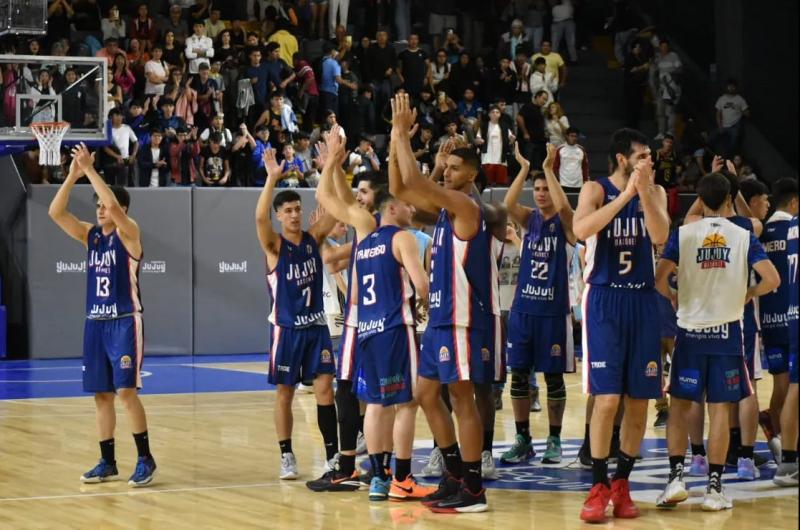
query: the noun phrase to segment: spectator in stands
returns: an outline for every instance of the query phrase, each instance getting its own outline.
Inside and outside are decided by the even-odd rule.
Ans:
[[[268,8],[266,17],[274,17],[269,19],[271,26],[269,33],[265,32],[265,35],[268,35],[267,42],[278,44],[279,59],[287,66],[292,65],[294,56],[299,50],[297,38],[287,30],[288,23],[277,17],[277,12],[272,8]]]
[[[193,28],[194,32],[192,36],[186,39],[185,50],[186,57],[189,61],[188,70],[189,74],[198,74],[200,65],[204,64],[209,65],[209,58],[214,57],[214,47],[213,40],[205,35],[205,24],[201,21],[195,21]]]
[[[524,158],[531,162],[531,167],[540,167],[545,158],[547,138],[545,130],[544,116],[542,111],[548,97],[548,92],[541,90],[535,94],[531,101],[524,104],[520,109],[516,119],[522,142],[520,150]]]
[[[307,133],[313,130],[313,126],[317,116],[317,112],[319,105],[319,92],[315,77],[314,71],[306,60],[302,58],[301,54],[298,53],[293,56],[294,78],[298,87],[297,98],[299,104],[296,110],[302,115],[302,124],[301,129]]]
[[[104,168],[105,180],[111,184],[126,186],[131,185],[130,177],[130,170],[135,162],[138,149],[138,143],[136,135],[130,127],[123,123],[123,113],[118,109],[112,109],[108,116],[111,123],[111,130],[112,144],[103,148],[105,161]]]
[[[130,68],[126,54],[120,51],[115,57],[113,65],[110,74],[114,84],[120,87],[123,93],[123,105],[127,107],[133,96],[133,87],[136,82],[136,78]]]
[[[448,119],[443,120],[444,133],[437,142],[437,149],[442,145],[448,141],[452,141],[456,147],[466,147],[468,144],[467,138],[463,134],[459,134],[459,122],[457,117],[453,114],[449,114],[446,116],[453,116]]]
[[[511,145],[515,139],[511,131],[501,120],[502,112],[498,106],[493,105],[489,107],[488,120],[482,123],[478,134],[475,140],[475,144],[480,149],[482,169],[487,179],[487,185],[491,187],[496,186],[507,186],[509,182],[508,178],[507,157],[511,149]]]
[[[255,128],[256,135],[254,139],[251,135],[248,139],[251,143],[252,152],[251,157],[253,172],[253,184],[261,188],[264,184],[266,175],[264,167],[263,155],[266,149],[272,149],[272,145],[269,140],[270,136],[269,130],[266,125],[261,125]]]
[[[552,102],[546,107],[545,116],[545,127],[549,142],[558,147],[566,142],[566,135],[570,126],[568,118],[566,117],[560,104],[556,102]]]
[[[729,79],[726,84],[726,92],[717,99],[715,106],[716,112],[717,136],[720,146],[720,152],[724,158],[730,158],[739,151],[742,128],[742,117],[750,118],[750,110],[746,101],[738,92],[738,83],[736,79]]]
[[[186,21],[182,19],[182,13],[180,5],[172,5],[170,8],[168,17],[163,18],[161,24],[159,24],[159,29],[162,35],[166,36],[168,32],[172,32],[174,37],[176,46],[181,47],[185,41],[189,33],[187,28]]]
[[[306,188],[310,187],[308,182],[305,181],[305,176],[307,168],[304,161],[296,156],[294,147],[291,143],[287,143],[283,148],[282,154],[283,158],[283,173],[282,180],[278,182],[277,187],[282,188]]]
[[[511,60],[504,57],[499,60],[498,68],[495,70],[491,85],[491,92],[495,99],[500,98],[507,102],[513,102],[515,97],[516,75],[511,66]]]
[[[327,16],[329,1],[327,0],[309,0],[311,7],[310,39],[324,38],[327,21]]]
[[[324,48],[326,54],[322,62],[322,78],[319,87],[321,103],[321,107],[323,111],[329,111],[338,114],[339,104],[339,85],[344,81],[341,76],[342,73],[341,66],[337,60],[338,50],[331,44],[326,42]]]
[[[339,25],[346,27],[348,20],[348,12],[350,0],[330,0],[328,25],[329,35],[330,38],[334,38],[336,29]]]
[[[556,0],[555,4],[552,8],[552,19],[551,32],[554,50],[557,54],[560,47],[560,43],[563,37],[566,43],[571,63],[577,63],[577,58],[576,41],[575,34],[574,9],[571,0]]]
[[[394,49],[388,39],[388,32],[384,29],[379,29],[376,34],[376,43],[367,49],[366,64],[361,66],[368,72],[362,75],[363,80],[372,84],[374,92],[374,99],[376,110],[383,109],[393,92],[392,80],[397,63],[397,58]]]
[[[78,85],[71,89],[61,94],[62,110],[62,119],[70,124],[71,127],[83,127],[85,121],[87,105],[86,99],[87,95],[83,85]],[[77,72],[72,68],[68,68],[64,74],[66,83],[70,86],[78,80]]]
[[[530,88],[530,80],[532,69],[531,65],[528,60],[525,50],[518,50],[514,62],[510,65],[510,69],[514,72],[516,79],[513,103],[514,111],[515,116],[518,112],[520,107],[525,104],[530,102],[532,95]]]
[[[624,64],[624,90],[625,112],[625,125],[631,128],[638,129],[642,108],[644,101],[644,95],[647,84],[648,74],[650,67],[650,63],[644,52],[643,44],[638,40],[633,42],[629,53],[625,59]]]
[[[145,96],[159,96],[163,95],[166,84],[168,80],[168,72],[169,66],[163,58],[163,46],[160,44],[155,44],[152,49],[151,59],[145,65],[144,74],[146,78],[145,88],[144,92]]]
[[[223,187],[227,185],[231,173],[230,162],[230,156],[226,148],[222,144],[222,139],[218,132],[210,135],[208,145],[201,152],[199,170],[202,181],[205,186],[214,187]]]
[[[476,128],[483,117],[484,112],[484,108],[480,102],[476,100],[474,89],[468,87],[464,90],[463,99],[459,101],[457,110],[462,127],[467,136],[469,140],[474,136]]]
[[[579,193],[582,187],[583,183],[589,180],[589,167],[588,156],[583,146],[578,144],[579,130],[571,126],[567,131],[566,138],[566,143],[560,146],[556,152],[553,168],[554,173],[558,176],[561,185],[565,192],[570,193]]]
[[[553,94],[558,92],[558,84],[556,79],[551,72],[547,70],[546,60],[542,57],[538,57],[533,64],[533,71],[530,78],[529,85],[531,93],[535,93],[541,90],[548,92],[548,104],[555,101]]]
[[[419,35],[413,33],[408,36],[408,48],[399,54],[398,75],[403,84],[403,88],[417,101],[421,90],[424,84],[430,65],[429,59],[425,51],[419,48]]]
[[[193,24],[199,21],[204,23],[205,19],[210,16],[210,0],[196,0],[189,5],[189,13],[188,20]]]
[[[313,158],[309,135],[303,132],[299,132],[296,136],[296,141],[294,145],[294,153],[297,158],[303,162],[305,169],[305,176],[311,187],[316,187],[316,181],[312,179],[309,179],[309,175],[314,174],[313,162]]]
[[[164,34],[163,51],[163,59],[171,66],[183,69],[185,65],[185,59],[183,50],[176,46],[175,31],[169,30]]]
[[[526,51],[532,49],[531,40],[531,36],[526,33],[524,27],[522,20],[518,19],[514,19],[511,24],[511,28],[509,32],[504,33],[501,37],[500,43],[498,47],[497,54],[500,59],[505,58],[512,61],[516,56],[517,47],[523,46]]]
[[[755,179],[747,179],[740,182],[740,191],[744,199],[747,203],[753,216],[761,221],[765,221],[770,210],[769,191],[764,183]]]
[[[213,118],[210,126],[201,132],[199,139],[202,146],[205,146],[213,133],[219,135],[220,141],[220,145],[225,148],[231,148],[233,141],[233,137],[231,131],[224,126],[224,114],[218,112]]]
[[[361,162],[358,167],[354,172],[354,174],[370,171],[380,171],[381,165],[377,154],[374,149],[374,145],[369,137],[365,135],[362,135],[359,140],[359,145],[353,152],[361,158]]]
[[[149,145],[139,150],[137,160],[139,171],[139,181],[138,185],[141,187],[163,187],[167,186],[168,180],[168,158],[169,156],[168,147],[162,143],[164,137],[162,129],[155,128],[150,131],[150,140]]]
[[[48,36],[53,40],[65,39],[70,40],[70,21],[74,16],[74,11],[68,0],[50,0],[48,7],[47,18],[48,22],[47,31]]]
[[[675,108],[681,96],[681,87],[676,76],[682,71],[682,64],[678,55],[670,50],[669,42],[664,38],[659,43],[659,50],[654,59],[657,78],[656,83],[657,89],[655,98],[658,127],[659,132],[655,139],[660,141],[667,134],[674,134],[675,116]]]
[[[221,14],[220,9],[213,5],[209,12],[209,17],[204,22],[207,36],[212,39],[216,39],[219,35],[226,27],[225,22],[221,18]]]
[[[533,55],[532,60],[534,63],[537,58],[541,57],[545,59],[547,65],[547,69],[554,77],[558,84],[559,89],[564,88],[567,78],[567,68],[562,57],[559,53],[552,51],[551,42],[547,40],[543,40],[541,46],[541,51]],[[558,99],[557,90],[553,95],[556,100]]]
[[[677,180],[675,173],[675,167],[677,164],[677,158],[674,147],[674,137],[668,133],[662,140],[662,144],[653,157],[655,176],[655,183],[662,186],[666,190],[668,199],[668,212],[671,218],[675,218],[679,212],[680,204],[678,193]]]
[[[480,85],[478,72],[475,64],[472,60],[470,54],[465,51],[460,54],[458,63],[452,66],[449,82],[450,92],[451,97],[456,98],[460,98],[464,94],[466,89],[470,88],[474,93],[478,92]]]
[[[177,130],[176,140],[170,143],[168,150],[169,154],[168,161],[168,165],[169,175],[174,185],[187,187],[192,185],[196,182],[198,174],[195,160],[199,153],[199,145],[192,140],[191,133],[184,126]]]
[[[428,83],[434,94],[438,93],[440,91],[448,91],[448,81],[451,70],[451,66],[447,59],[447,52],[443,49],[439,49],[436,54],[435,60],[429,65]]]
[[[96,34],[101,31],[101,24],[99,10],[97,2],[90,0],[76,0],[72,2],[72,7],[74,11],[74,15],[72,19],[75,31],[79,35],[85,36],[87,33],[92,34]],[[74,32],[73,38],[77,36]]]
[[[417,161],[421,164],[427,165],[429,169],[433,167],[434,156],[435,156],[433,137],[433,129],[428,125],[422,125],[419,129],[419,134],[414,135],[412,139],[412,148]]]
[[[175,108],[174,100],[169,97],[161,97],[158,102],[160,110],[160,115],[158,121],[159,128],[163,131],[166,140],[170,142],[177,141],[177,131],[181,129],[185,129],[186,125],[183,119],[174,114]]]
[[[104,48],[100,49],[95,55],[98,57],[106,58],[109,67],[113,67],[114,60],[117,54],[120,53],[119,44],[119,40],[115,37],[110,37],[104,40]]]
[[[459,35],[453,30],[448,30],[446,36],[444,47],[448,55],[448,61],[452,64],[458,63],[461,54],[465,52],[466,48],[461,44]]]
[[[117,39],[118,41],[126,38],[126,25],[125,21],[121,19],[119,9],[115,3],[109,8],[107,17],[101,19],[101,28],[104,41],[113,38]]]
[[[363,122],[362,117],[358,112],[358,90],[360,81],[356,73],[351,70],[349,58],[340,60],[342,71],[341,76],[343,81],[339,86],[339,104],[340,116],[342,116],[342,127],[347,131],[357,131],[363,128]]]
[[[632,40],[638,31],[638,27],[637,18],[631,7],[629,0],[615,0],[613,14],[607,25],[608,30],[614,33],[614,54],[617,61],[620,65],[626,65],[626,71],[627,73],[628,55],[628,50],[633,48]]]
[[[137,6],[137,16],[132,20],[129,34],[131,38],[139,39],[142,45],[143,51],[150,52],[152,48],[156,43],[158,36],[158,32],[155,21],[150,17],[147,3],[143,2]]]
[[[456,0],[428,0],[426,3],[427,10],[430,14],[428,28],[428,33],[433,39],[433,45],[434,49],[438,49],[441,44],[441,37],[445,30],[451,30],[457,28],[457,21]]]
[[[253,91],[254,103],[249,109],[247,122],[253,124],[263,111],[266,105],[266,100],[270,91],[280,84],[280,77],[277,71],[270,66],[275,63],[262,62],[262,51],[257,47],[249,47],[247,53],[249,61],[249,65],[245,70],[244,77],[250,79]]]
[[[195,123],[200,130],[207,128],[211,121],[211,117],[217,113],[221,107],[223,93],[220,91],[216,81],[210,78],[210,66],[206,63],[202,63],[199,67],[198,76],[191,80],[191,87],[196,92],[197,109],[195,112]]]

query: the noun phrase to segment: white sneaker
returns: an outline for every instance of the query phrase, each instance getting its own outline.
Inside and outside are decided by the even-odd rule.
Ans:
[[[281,467],[279,477],[282,480],[293,480],[298,478],[297,462],[293,453],[283,453],[281,456]]]
[[[656,504],[656,508],[672,508],[676,506],[676,504],[685,501],[688,497],[688,493],[685,482],[678,476],[669,481],[664,491],[657,499]]]
[[[702,511],[720,511],[726,509],[732,509],[733,505],[731,500],[725,496],[723,492],[715,489],[707,489],[706,493],[703,500],[702,507]]]
[[[782,462],[782,442],[779,434],[768,441],[768,446],[771,451],[776,463],[779,464]]]
[[[796,463],[784,463],[780,464],[774,476],[773,481],[776,485],[783,487],[798,487],[798,464]]]
[[[491,451],[483,451],[481,455],[481,472],[483,480],[495,480],[499,478],[499,474],[496,468],[494,460]]]
[[[356,455],[360,455],[367,453],[367,446],[365,438],[363,433],[359,431],[357,439]]]
[[[441,477],[443,473],[444,463],[442,453],[438,447],[434,447],[430,454],[428,463],[425,465],[421,471],[420,476],[429,477]]]
[[[336,471],[340,456],[340,453],[337,452],[330,460],[326,461],[324,468],[325,473],[326,472]]]

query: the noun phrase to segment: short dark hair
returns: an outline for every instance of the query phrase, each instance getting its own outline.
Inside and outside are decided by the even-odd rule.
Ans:
[[[263,124],[258,126],[255,128],[255,133],[257,134],[262,131],[267,130],[269,129],[267,125]]]
[[[109,188],[114,195],[117,201],[121,206],[125,208],[129,208],[131,202],[129,193],[125,187],[117,185],[110,185]],[[95,203],[98,201],[99,197],[96,192],[93,196],[93,199]]]
[[[219,132],[215,132],[209,135],[209,142],[212,143],[221,144],[222,142],[222,136]]]
[[[150,129],[150,133],[152,137],[153,134],[157,134],[162,135],[164,134],[164,132],[159,126],[155,126]]]
[[[740,192],[747,203],[754,197],[762,195],[768,195],[769,191],[766,185],[762,182],[755,179],[746,179],[740,183]]]
[[[545,90],[539,90],[535,93],[534,98],[534,99],[538,98],[542,95],[540,94],[550,94]]]
[[[546,182],[546,174],[542,171],[534,171],[536,172],[532,173],[531,181],[532,185],[535,181],[540,180],[545,180]]]
[[[451,153],[452,156],[456,156],[460,158],[464,161],[465,165],[469,166],[476,171],[480,170],[481,165],[481,161],[476,152],[476,151],[470,148],[456,148]]]
[[[116,115],[122,116],[122,112],[117,108],[113,108],[109,111],[108,115],[108,119],[111,119]]]
[[[729,78],[726,82],[726,86],[729,85],[733,85],[738,87],[738,83],[737,79],[733,78]]]
[[[292,190],[285,190],[287,191],[282,191],[276,195],[273,201],[273,207],[276,212],[286,203],[293,202],[301,202],[301,198],[299,194]]]
[[[384,186],[379,186],[375,191],[373,206],[376,211],[382,211],[396,198],[389,193],[388,189]]]
[[[566,131],[566,135],[574,134],[579,135],[580,135],[580,132],[578,128],[574,127],[568,127],[568,128]]]
[[[383,187],[386,187],[387,180],[382,173],[375,171],[366,171],[360,173],[354,177],[352,185],[356,188],[361,181],[370,182],[370,188],[376,191]]]
[[[198,67],[198,71],[210,70],[210,68],[209,63],[203,62],[204,63],[200,63]]]
[[[646,146],[649,144],[647,136],[637,130],[629,128],[620,128],[612,134],[609,150],[609,157],[612,165],[612,169],[616,169],[618,165],[616,158],[616,154],[621,154],[627,159],[633,152],[633,144],[638,144]]]
[[[797,198],[799,194],[798,189],[798,181],[795,179],[786,177],[788,178],[782,178],[775,182],[772,193],[773,203],[777,208],[786,207],[792,199]]]
[[[730,187],[730,194],[732,201],[735,201],[738,195],[740,190],[738,178],[735,174],[722,170],[724,171],[719,172],[724,175],[728,179]]]
[[[704,204],[710,209],[715,211],[719,210],[724,203],[726,198],[730,196],[730,182],[722,173],[716,172],[705,175],[698,183],[696,189],[698,195]]]
[[[533,65],[535,67],[541,64],[545,64],[546,66],[546,61],[544,57],[539,57],[535,59]]]

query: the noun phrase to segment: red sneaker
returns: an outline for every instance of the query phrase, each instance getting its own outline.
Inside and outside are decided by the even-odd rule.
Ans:
[[[589,495],[582,508],[580,517],[583,521],[591,523],[604,523],[606,520],[605,512],[611,497],[611,491],[609,487],[601,483],[593,486],[589,493]]]
[[[613,504],[613,513],[616,518],[637,518],[641,513],[630,497],[629,482],[627,479],[612,480],[611,495],[611,501]]]

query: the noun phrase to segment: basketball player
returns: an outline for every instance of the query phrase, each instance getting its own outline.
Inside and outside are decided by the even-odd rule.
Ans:
[[[787,315],[789,331],[789,369],[790,383],[786,398],[781,415],[781,429],[783,441],[782,461],[777,470],[773,480],[778,486],[793,487],[798,487],[797,443],[798,439],[798,327],[798,260],[798,216],[792,219],[787,235],[787,273],[789,296],[789,305]]]
[[[277,164],[274,149],[267,149],[263,156],[267,178],[256,207],[255,218],[258,238],[266,257],[268,283],[273,301],[269,319],[272,329],[269,382],[277,386],[274,420],[281,454],[280,479],[291,480],[298,478],[297,462],[292,449],[291,433],[293,425],[292,404],[296,383],[312,380],[317,404],[317,421],[324,441],[327,461],[333,458],[338,449],[337,422],[332,385],[335,363],[332,354],[332,345],[324,311],[322,291],[323,273],[319,247],[334,226],[335,220],[327,213],[306,231],[302,231],[302,208],[300,196],[294,191],[282,191],[273,198],[274,187],[282,177],[284,163]],[[269,211],[271,203],[282,228],[280,233],[274,232]]]
[[[744,358],[742,326],[743,306],[748,299],[768,292],[779,285],[780,277],[753,233],[725,219],[731,204],[729,180],[721,173],[711,173],[698,182],[697,191],[703,206],[703,219],[683,226],[671,235],[657,270],[657,289],[677,305],[678,331],[668,387],[671,399],[667,436],[670,466],[670,474],[667,487],[655,504],[659,507],[670,507],[689,498],[683,478],[683,465],[687,443],[687,423],[684,419],[692,403],[707,400],[710,420],[708,484],[702,506],[704,511],[717,511],[732,508],[732,502],[723,493],[722,480],[728,441],[728,425],[731,403],[736,403],[752,392]],[[756,286],[748,287],[750,266],[763,278]],[[678,297],[670,289],[668,279],[678,269]]]
[[[613,501],[615,518],[637,518],[640,512],[630,498],[628,479],[644,434],[648,400],[661,397],[660,336],[656,318],[657,296],[654,287],[653,245],[664,243],[668,235],[669,223],[665,190],[653,182],[652,162],[647,137],[633,129],[620,129],[612,135],[610,155],[613,172],[611,176],[587,183],[582,188],[573,224],[574,235],[587,243],[585,274],[583,348],[585,353],[584,372],[584,389],[596,397],[590,422],[593,486],[581,512],[581,518],[588,522],[603,522],[609,500]],[[607,466],[613,419],[624,394],[624,411],[619,455],[614,478],[609,488]]]
[[[574,245],[576,241],[572,229],[573,210],[553,171],[556,148],[549,143],[542,173],[535,175],[533,182],[533,195],[537,210],[519,204],[518,199],[528,175],[529,162],[520,156],[518,146],[514,149],[521,169],[504,199],[511,218],[527,229],[522,244],[519,280],[509,315],[508,347],[508,365],[511,372],[511,395],[517,433],[515,443],[502,457],[503,462],[516,463],[529,460],[535,454],[531,443],[529,378],[531,369],[545,374],[548,396],[549,435],[542,464],[560,463],[562,454],[560,436],[566,400],[566,390],[563,373],[575,371],[574,354],[569,298],[567,244]]]
[[[781,274],[781,287],[774,291],[764,294],[759,300],[759,312],[762,334],[769,373],[773,375],[773,388],[769,410],[774,434],[769,443],[777,463],[781,462],[780,416],[789,384],[789,341],[787,315],[789,304],[789,291],[788,270],[785,266],[787,259],[787,243],[788,231],[792,217],[798,216],[798,179],[784,178],[777,181],[773,186],[772,201],[776,210],[766,223],[761,238],[763,244],[770,259]]]
[[[391,141],[395,146],[401,175],[390,174],[390,190],[395,197],[429,213],[439,212],[432,248],[430,310],[428,327],[423,335],[416,395],[444,457],[446,469],[437,491],[422,500],[432,511],[449,513],[484,512],[488,507],[481,476],[482,424],[475,401],[473,384],[492,383],[494,364],[490,331],[493,322],[497,279],[492,277],[491,239],[480,207],[470,195],[481,161],[471,149],[456,149],[449,155],[444,175],[444,187],[421,176],[411,147],[409,132],[416,120],[416,112],[412,111],[407,94],[399,94],[392,100],[393,124]],[[441,384],[447,384],[458,423],[461,453],[455,435],[454,426],[440,394]]]
[[[80,476],[83,483],[96,483],[117,479],[118,473],[115,457],[114,433],[116,424],[115,393],[119,396],[128,414],[138,454],[137,465],[127,484],[136,487],[151,485],[156,473],[156,463],[150,452],[145,410],[138,396],[138,390],[142,385],[140,373],[143,360],[143,335],[142,308],[139,284],[139,269],[143,253],[139,226],[128,214],[130,196],[123,187],[109,187],[93,167],[94,158],[82,144],[73,151],[73,158],[68,175],[50,205],[49,215],[62,230],[87,247],[87,287],[83,358],[83,390],[94,394],[101,458],[96,467]],[[95,191],[96,211],[96,225],[80,221],[67,208],[71,191],[76,181],[86,174]]]

